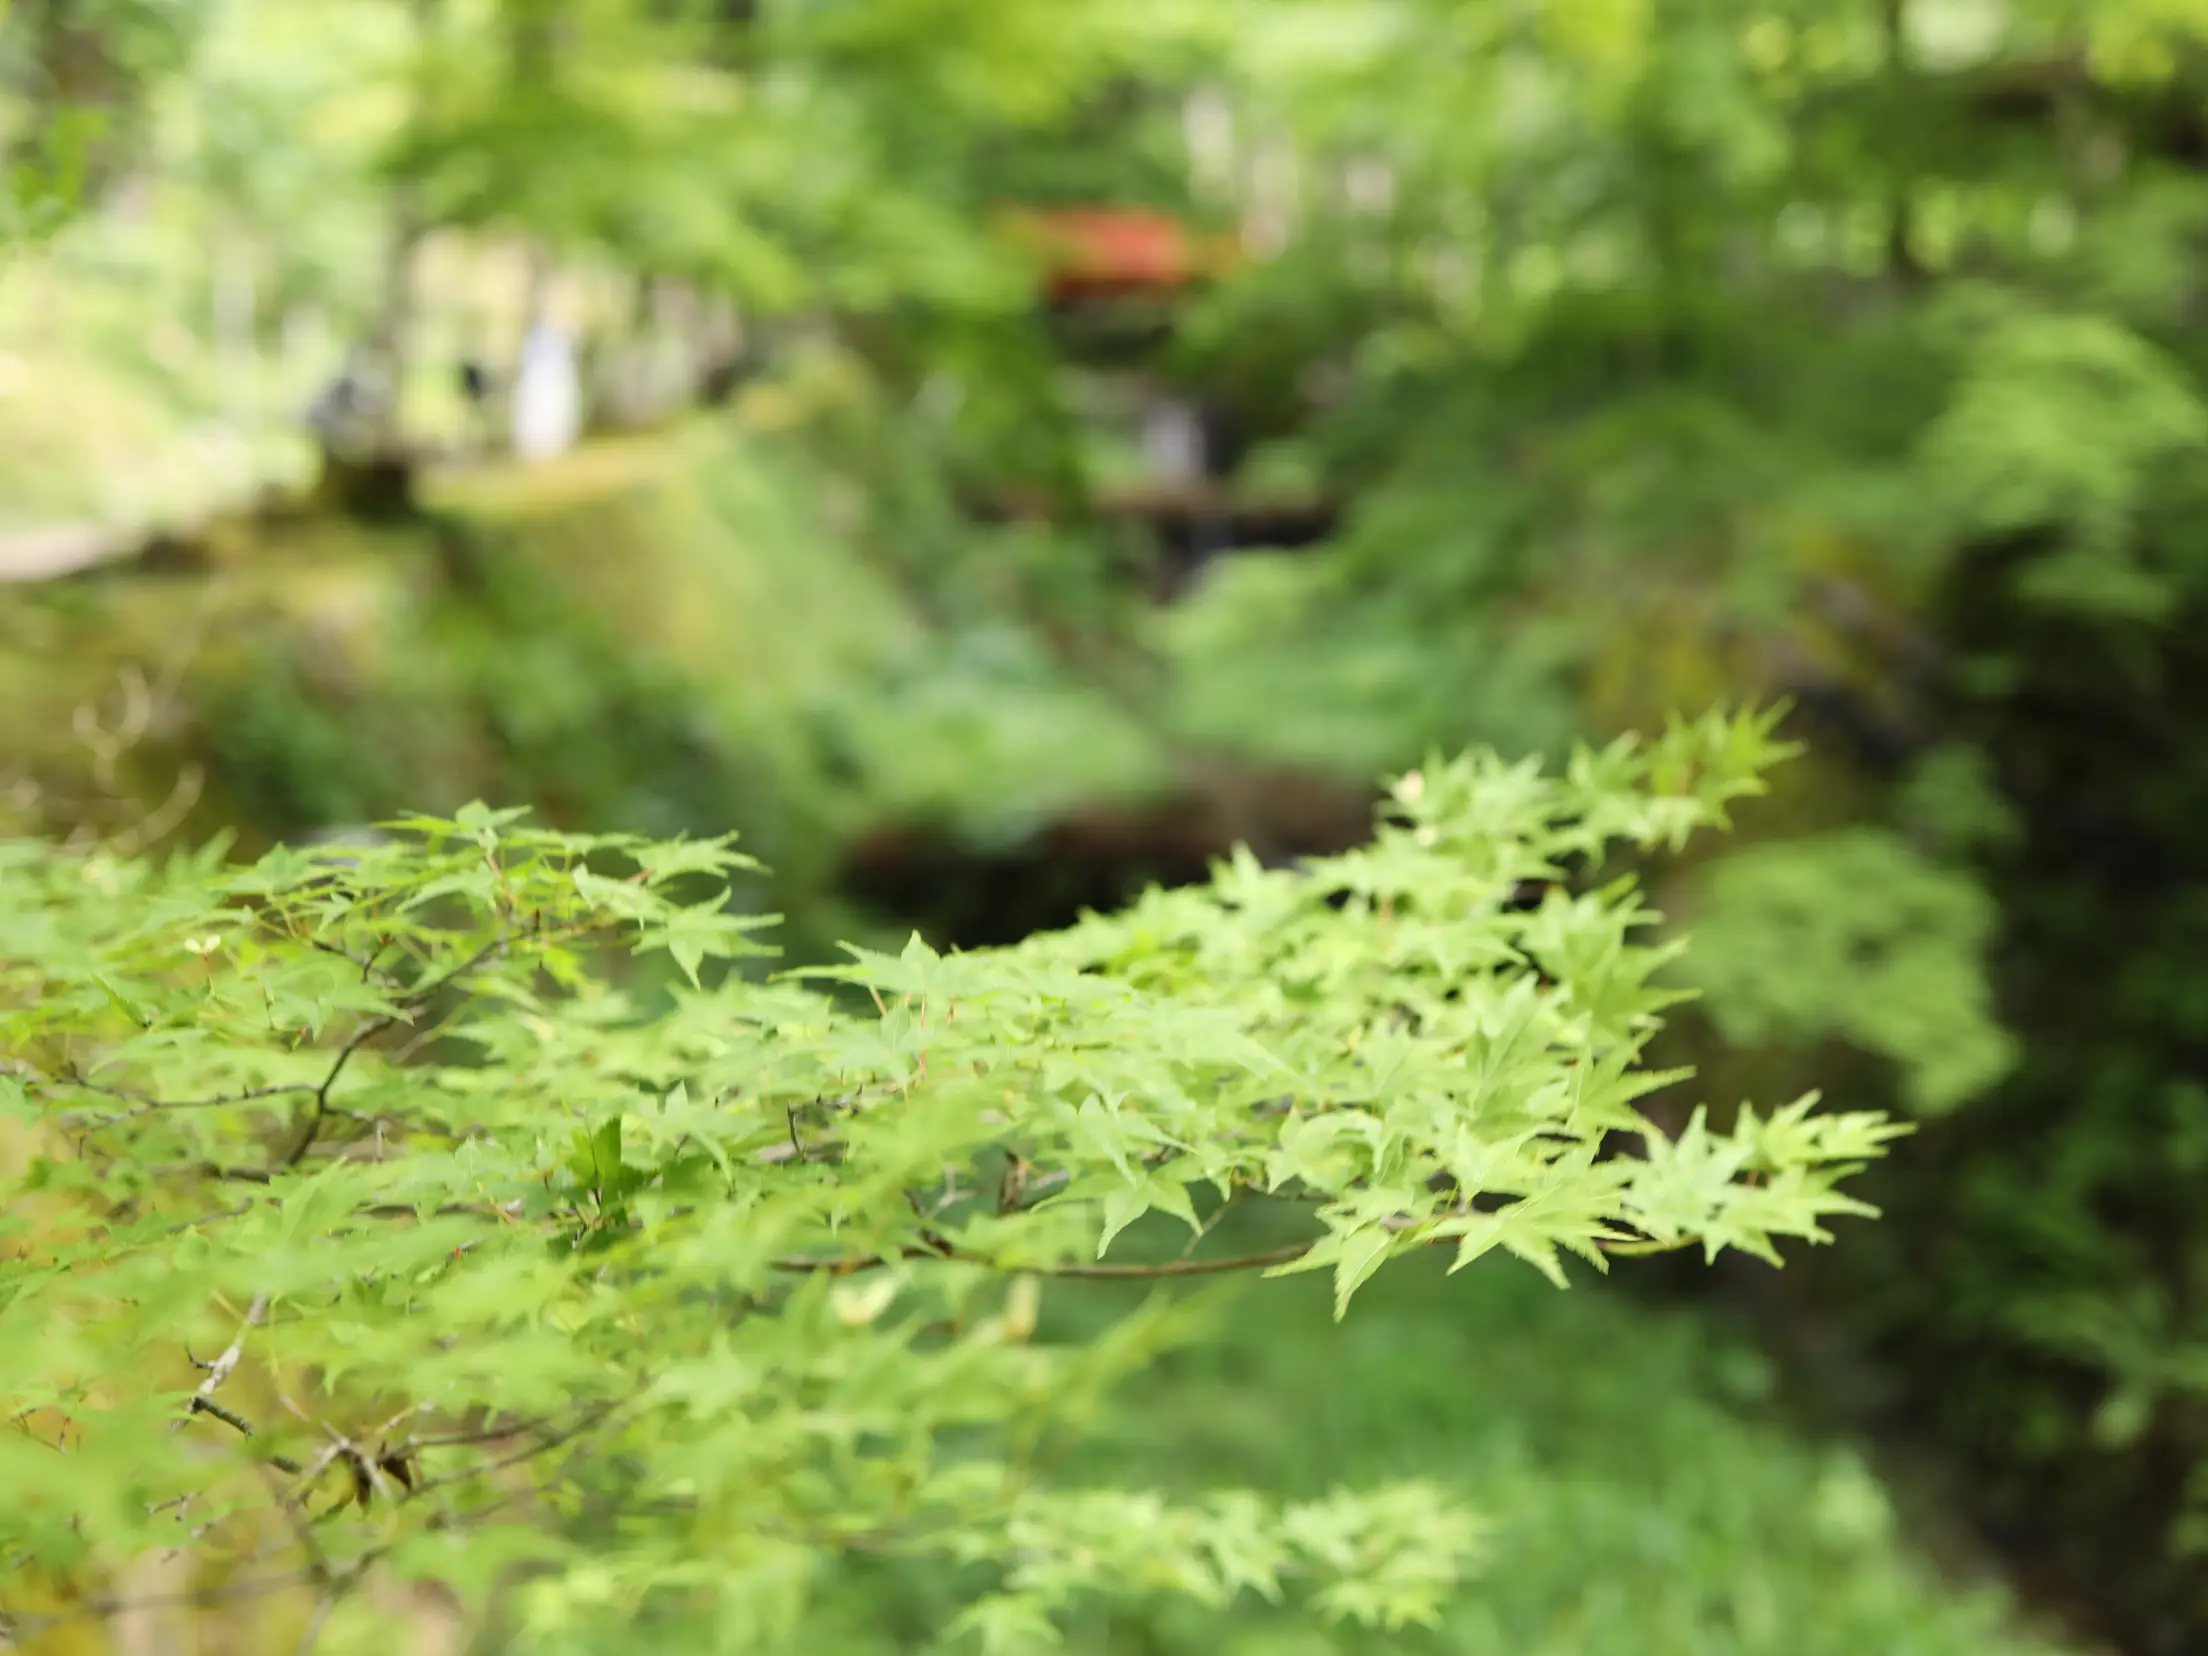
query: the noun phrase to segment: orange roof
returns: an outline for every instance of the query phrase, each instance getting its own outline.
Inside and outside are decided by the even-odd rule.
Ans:
[[[1107,294],[1182,288],[1224,269],[1239,252],[1232,238],[1200,238],[1171,216],[1150,210],[1117,208],[1025,210],[1007,216],[1012,233],[1045,256],[1047,288],[1052,297],[1094,297]]]

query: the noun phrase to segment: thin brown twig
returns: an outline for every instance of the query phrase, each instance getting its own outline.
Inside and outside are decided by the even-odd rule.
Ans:
[[[132,1110],[93,1118],[75,1111],[61,1117],[65,1128],[85,1124],[97,1127],[108,1127],[150,1114],[213,1109],[317,1092],[318,1084],[310,1081],[244,1089],[235,1092],[192,1099],[168,1100],[75,1077],[48,1078],[44,1085],[65,1087],[131,1104]]]
[[[369,1021],[343,1045],[321,1083],[312,1090],[312,1106],[293,1144],[275,1165],[285,1169],[295,1168],[305,1159],[318,1139],[329,1110],[329,1094],[356,1053],[371,1040],[386,1032],[401,1021],[397,1014],[388,1014]]]
[[[1317,1244],[1316,1239],[1253,1254],[1205,1259],[1187,1259],[1141,1264],[1012,1264],[955,1249],[909,1246],[887,1256],[850,1256],[836,1259],[791,1257],[774,1260],[772,1268],[780,1272],[850,1276],[878,1269],[896,1260],[936,1260],[977,1265],[1000,1271],[1077,1280],[1145,1280],[1213,1275],[1260,1269],[1291,1263],[1308,1255]]]
[[[206,1412],[215,1392],[230,1376],[242,1358],[246,1337],[266,1316],[270,1296],[264,1292],[255,1296],[249,1306],[239,1330],[228,1347],[208,1366],[207,1374],[188,1405],[184,1416],[170,1425],[172,1433],[181,1430],[193,1414]]]

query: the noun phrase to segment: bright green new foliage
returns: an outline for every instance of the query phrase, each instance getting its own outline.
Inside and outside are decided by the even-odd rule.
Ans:
[[[1239,1491],[1176,1507],[1136,1491],[1054,1484],[1050,1468],[1114,1374],[1145,1361],[1184,1324],[1164,1298],[1099,1341],[1052,1340],[1039,1287],[1085,1277],[1174,1279],[1236,1269],[1332,1272],[1338,1313],[1386,1260],[1439,1244],[1463,1264],[1500,1248],[1563,1280],[1559,1259],[1693,1245],[1763,1254],[1859,1207],[1835,1188],[1898,1129],[1797,1104],[1667,1136],[1636,1105],[1671,1080],[1636,1064],[1666,1002],[1648,913],[1613,859],[1716,825],[1780,754],[1766,719],[1713,719],[1575,758],[1560,776],[1478,755],[1402,778],[1370,847],[1291,871],[1235,862],[1213,880],[1000,952],[860,954],[844,969],[764,980],[729,966],[765,951],[726,893],[747,862],[727,845],[538,833],[502,811],[410,822],[379,848],[281,852],[243,871],[205,855],[156,866],[15,843],[0,850],[0,1106],[7,1116],[0,1274],[1,1548],[44,1596],[9,1606],[23,1626],[96,1596],[111,1570],[153,1547],[186,1547],[210,1599],[298,1583],[340,1609],[371,1571],[435,1578],[510,1625],[576,1629],[680,1599],[709,1609],[728,1641],[791,1635],[809,1562],[842,1550],[922,1556],[983,1572],[966,1624],[1004,1649],[1047,1637],[1052,1615],[1086,1593],[1314,1593],[1320,1610],[1389,1625],[1429,1618],[1473,1557],[1478,1526],[1428,1487],[1388,1487],[1283,1509]],[[1297,1241],[1254,1257],[1222,1256],[1207,1232],[1227,1207],[1269,1199],[1306,1216]],[[1129,1225],[1155,1211],[1187,1228],[1179,1254],[1133,1249]]]

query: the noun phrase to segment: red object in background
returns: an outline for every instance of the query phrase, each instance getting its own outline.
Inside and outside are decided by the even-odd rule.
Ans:
[[[1015,232],[1045,255],[1045,292],[1053,302],[1073,302],[1180,290],[1217,271],[1233,256],[1231,243],[1204,243],[1177,220],[1161,213],[1136,209],[1090,208],[1023,212],[1016,215]]]

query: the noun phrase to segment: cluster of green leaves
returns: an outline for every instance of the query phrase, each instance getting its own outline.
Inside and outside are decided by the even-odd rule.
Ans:
[[[1635,1063],[1674,995],[1651,981],[1668,950],[1636,940],[1652,918],[1627,879],[1586,885],[1615,850],[1675,845],[1759,786],[1776,750],[1767,719],[1711,719],[1578,757],[1558,776],[1480,755],[1406,776],[1372,847],[1295,872],[1223,867],[1216,881],[1005,950],[943,957],[922,945],[765,982],[736,968],[765,950],[726,892],[749,865],[727,844],[547,834],[485,809],[398,824],[401,843],[349,852],[282,851],[240,870],[210,852],[157,865],[8,845],[0,1009],[7,1194],[0,1318],[5,1547],[21,1624],[101,1606],[106,1573],[150,1546],[186,1547],[206,1599],[298,1586],[341,1625],[373,1570],[440,1580],[526,1626],[580,1628],[672,1600],[705,1606],[724,1640],[788,1633],[809,1561],[842,1552],[987,1562],[997,1577],[962,1623],[1010,1647],[1089,1591],[1172,1590],[1216,1602],[1310,1580],[1330,1611],[1390,1623],[1431,1617],[1477,1535],[1435,1490],[1414,1483],[1285,1509],[1224,1493],[1178,1505],[1047,1476],[1112,1376],[1149,1359],[1182,1325],[1167,1300],[1070,1345],[1034,1339],[1040,1283],[1331,1270],[1337,1312],[1386,1259],[1441,1244],[1462,1264],[1499,1248],[1560,1276],[1559,1260],[1689,1246],[1763,1254],[1861,1206],[1837,1189],[1899,1130],[1878,1117],[1790,1107],[1667,1136],[1634,1103],[1671,1079]],[[1224,1256],[1202,1246],[1222,1213],[1264,1197],[1301,1216],[1279,1248]],[[1188,1227],[1180,1255],[1129,1259],[1113,1240],[1152,1211]],[[667,957],[682,982],[657,998],[632,963]]]

